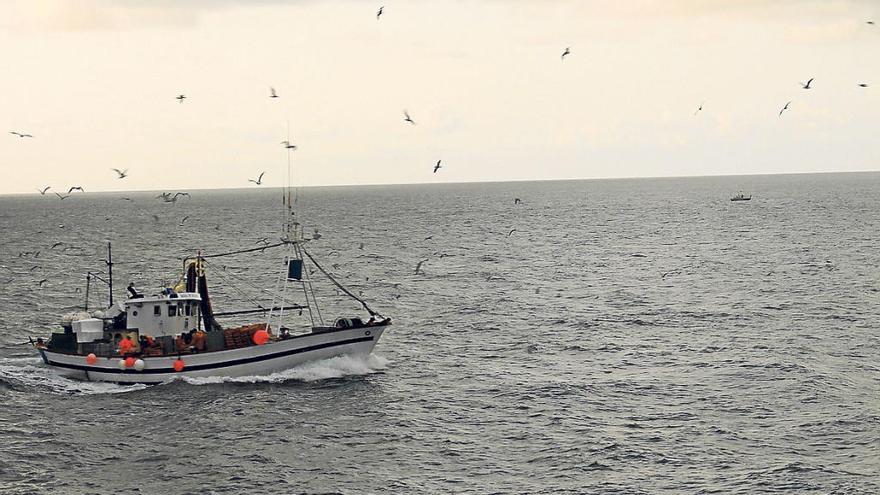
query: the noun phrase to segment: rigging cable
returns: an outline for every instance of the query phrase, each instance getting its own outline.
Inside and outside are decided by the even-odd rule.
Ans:
[[[359,302],[371,316],[377,316],[381,318],[385,318],[381,314],[371,309],[366,302],[354,294],[341,284],[331,275],[327,271],[323,269],[306,249],[302,247],[302,252],[307,256],[317,269],[319,269],[334,285],[350,297]]]

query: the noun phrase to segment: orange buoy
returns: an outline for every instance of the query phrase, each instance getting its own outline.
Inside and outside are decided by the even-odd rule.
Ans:
[[[253,340],[255,344],[260,345],[266,344],[269,340],[269,333],[265,330],[262,329],[255,332],[253,336]]]
[[[122,354],[125,354],[131,351],[135,344],[130,340],[131,339],[127,337],[119,342],[119,349]]]
[[[136,361],[134,357],[128,357],[124,360],[126,368],[130,368],[134,366]]]
[[[173,368],[176,372],[180,372],[184,369],[185,365],[184,361],[182,359],[178,358],[173,364]]]
[[[86,358],[86,362],[90,365],[94,365],[97,361],[97,356],[93,353],[89,353]]]

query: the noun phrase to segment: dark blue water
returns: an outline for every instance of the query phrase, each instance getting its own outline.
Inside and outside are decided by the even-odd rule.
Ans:
[[[341,357],[262,378],[177,382],[147,388],[75,382],[53,376],[21,341],[50,332],[63,314],[82,304],[85,271],[104,270],[105,242],[113,242],[114,277],[121,288],[131,280],[148,292],[178,279],[180,258],[199,248],[211,253],[251,247],[263,235],[276,240],[281,215],[277,190],[199,191],[171,206],[153,198],[157,193],[87,194],[60,201],[53,197],[0,197],[0,494],[155,493],[711,493],[880,494],[880,290],[880,173],[849,174],[306,189],[298,203],[308,233],[317,227],[323,236],[308,247],[338,276],[396,322],[368,359]],[[266,303],[281,261],[272,250],[215,259],[208,274],[219,308],[240,310],[250,298]],[[327,314],[354,314],[357,305],[323,286]],[[754,196],[751,202],[730,203],[729,196],[742,189]]]

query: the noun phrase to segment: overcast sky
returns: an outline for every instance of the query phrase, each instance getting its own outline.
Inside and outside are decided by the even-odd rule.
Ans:
[[[359,1],[183,0],[6,0],[0,22],[0,119],[5,127],[0,138],[0,193],[34,192],[36,187],[82,185],[87,191],[250,187],[249,179],[266,170],[263,187],[282,186],[286,160],[282,145],[289,123],[298,185],[479,181],[880,170],[880,1],[645,0],[624,2],[560,0]],[[129,168],[130,177],[117,180],[113,168]],[[418,125],[403,122],[403,110],[407,108]],[[19,138],[6,131],[30,132],[34,139]],[[435,175],[431,168],[439,158],[445,166]],[[281,98],[269,99],[269,86],[275,87]],[[798,84],[815,77],[810,91]],[[778,111],[791,99],[791,107],[779,118]],[[182,104],[173,98],[182,92],[188,99]],[[559,58],[567,46],[572,52],[564,61]]]

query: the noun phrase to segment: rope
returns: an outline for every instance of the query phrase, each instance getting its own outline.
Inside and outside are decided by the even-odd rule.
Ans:
[[[213,254],[203,255],[200,257],[205,258],[210,258],[226,256],[237,254],[259,251],[262,251],[266,249],[282,246],[288,243],[286,242],[280,242],[278,243],[264,246],[253,248],[229,252]],[[185,261],[191,259],[195,259],[195,257],[190,256],[183,259]]]
[[[306,249],[302,246],[302,252],[305,253],[315,267],[323,273],[334,285],[351,298],[361,303],[365,310],[372,316],[378,316],[379,318],[383,318],[381,314],[371,309],[367,304],[367,303],[357,296],[352,293],[325,270],[323,269]]]

